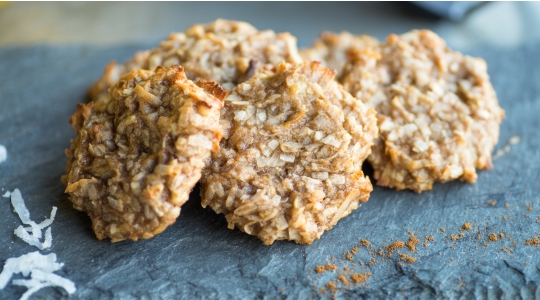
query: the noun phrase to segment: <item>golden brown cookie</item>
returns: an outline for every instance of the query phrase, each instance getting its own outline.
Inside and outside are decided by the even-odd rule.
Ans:
[[[108,96],[84,105],[80,103],[70,122],[77,135],[66,152],[68,158],[67,173],[61,180],[68,186],[65,191],[70,194],[70,199],[76,209],[87,212],[92,220],[93,227],[98,239],[111,238],[113,242],[125,239],[151,238],[173,223],[179,215],[181,205],[187,201],[190,191],[200,178],[205,159],[218,148],[222,133],[219,123],[219,114],[226,92],[216,83],[201,81],[196,85],[185,77],[182,67],[176,65],[169,68],[159,67],[155,71],[135,70],[125,75],[112,87]]]
[[[343,89],[341,85],[334,80],[335,72],[321,67],[319,61],[294,65],[280,64],[273,70],[266,70],[258,73],[232,90],[221,112],[221,124],[225,133],[219,148],[203,171],[201,196],[203,206],[209,206],[226,217],[230,229],[237,227],[248,234],[258,236],[267,246],[277,240],[293,240],[299,243],[310,244],[362,203],[368,200],[372,187],[370,181],[361,171],[362,163],[369,154],[374,139],[377,135],[375,111],[367,108]]]
[[[134,69],[154,70],[158,65],[167,67],[178,64],[183,66],[188,79],[195,81],[202,79],[218,82],[227,90],[231,89],[238,83],[250,77],[256,70],[267,64],[276,65],[284,61],[290,63],[298,63],[302,61],[296,46],[296,38],[288,33],[281,33],[277,34],[271,30],[259,31],[248,23],[219,19],[211,23],[194,25],[184,32],[180,33],[173,33],[157,47],[153,49],[136,53],[132,59],[123,64],[110,63],[106,68],[102,77],[89,90],[90,99],[95,100],[107,94],[107,89],[117,81],[120,76]]]
[[[340,74],[347,60],[347,53],[353,49],[360,50],[369,47],[375,47],[378,43],[377,39],[368,35],[355,36],[348,32],[344,31],[338,34],[331,32],[325,31],[321,33],[320,38],[316,40],[311,47],[305,48],[300,50],[300,54],[304,61],[320,61],[323,67],[326,67],[332,70],[336,70]]]
[[[418,191],[431,190],[433,182],[444,182],[457,179],[472,183],[477,179],[476,168],[488,170],[492,168],[491,153],[499,135],[499,127],[505,112],[499,107],[496,95],[489,79],[486,62],[480,58],[475,58],[450,50],[441,38],[431,31],[415,30],[400,36],[390,35],[386,41],[378,46],[357,51],[351,57],[340,80],[347,91],[377,110],[380,135],[374,146],[369,160],[373,166],[378,185]]]

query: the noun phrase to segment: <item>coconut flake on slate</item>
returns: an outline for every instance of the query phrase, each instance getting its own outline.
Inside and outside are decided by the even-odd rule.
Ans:
[[[37,224],[30,219],[30,214],[24,203],[20,190],[16,189],[10,193],[11,201],[15,211],[23,223],[31,226],[29,227],[19,226],[14,232],[14,234],[30,245],[37,247],[42,250],[50,247],[52,243],[52,236],[50,227],[46,229],[44,241],[40,242],[42,235],[41,231],[52,224],[56,215],[57,207],[53,207],[49,218],[42,221],[41,223]]]
[[[71,281],[58,275],[53,273],[63,267],[63,263],[56,262],[56,254],[52,253],[47,255],[43,255],[36,251],[36,252],[29,253],[16,258],[10,258],[6,260],[4,267],[0,275],[0,290],[5,287],[13,275],[21,273],[24,276],[31,276],[31,279],[23,279],[13,280],[13,285],[26,286],[28,289],[20,299],[28,299],[34,293],[40,289],[45,287],[52,286],[63,287],[70,295],[76,291],[75,284]]]

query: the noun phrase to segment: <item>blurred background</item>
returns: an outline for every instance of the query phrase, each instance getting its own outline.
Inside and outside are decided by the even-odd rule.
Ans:
[[[171,31],[184,31],[190,24],[211,22],[219,17],[246,21],[261,29],[272,29],[278,32],[288,31],[297,37],[300,47],[309,46],[322,30],[338,31],[347,30],[356,34],[367,33],[383,40],[389,33],[402,33],[412,29],[425,28],[433,30],[446,39],[450,47],[463,51],[480,46],[514,48],[531,41],[540,40],[540,2],[402,2],[398,3],[386,2],[246,2],[134,2],[0,2],[0,47],[39,44],[72,44],[113,45],[136,43],[155,43],[166,38]]]

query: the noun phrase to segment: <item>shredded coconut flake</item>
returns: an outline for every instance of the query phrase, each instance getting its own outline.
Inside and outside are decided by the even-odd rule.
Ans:
[[[57,211],[57,207],[53,207],[49,218],[38,224],[31,220],[29,211],[26,207],[20,191],[16,188],[11,194],[11,201],[15,211],[19,216],[23,224],[30,225],[29,227],[20,226],[14,230],[14,234],[27,243],[42,250],[50,247],[52,243],[52,236],[50,227],[46,229],[44,241],[40,242],[42,235],[41,229],[42,230],[51,225],[54,220]]]
[[[30,275],[32,279],[20,279],[11,281],[13,285],[25,286],[29,289],[22,295],[21,299],[28,299],[32,294],[45,287],[52,286],[56,286],[64,288],[69,294],[73,294],[76,290],[75,284],[71,281],[53,273],[63,267],[63,264],[56,261],[56,254],[52,253],[47,255],[43,255],[36,251],[21,256],[16,258],[10,258],[6,260],[1,274],[0,272],[0,289],[4,288],[10,280],[12,276],[19,273],[26,277]]]

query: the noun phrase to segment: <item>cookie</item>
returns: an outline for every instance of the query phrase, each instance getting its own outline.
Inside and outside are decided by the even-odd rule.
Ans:
[[[123,76],[111,89],[109,95],[84,105],[80,103],[70,121],[77,135],[66,152],[67,159],[67,174],[61,179],[67,186],[65,192],[70,194],[70,199],[76,209],[87,212],[92,221],[92,225],[98,239],[111,238],[112,242],[128,239],[151,238],[173,223],[180,214],[180,207],[187,201],[190,191],[200,178],[205,159],[218,148],[222,133],[219,123],[219,113],[226,93],[217,83],[201,81],[196,85],[185,77],[182,67],[176,65],[169,68],[159,67],[155,71],[135,70]]]
[[[378,185],[411,190],[418,192],[432,189],[433,182],[445,182],[457,179],[471,183],[477,180],[476,168],[488,170],[493,168],[491,153],[498,140],[500,124],[505,114],[498,104],[496,94],[490,82],[486,63],[483,59],[467,56],[448,48],[442,38],[427,30],[415,30],[400,36],[391,34],[386,41],[378,46],[355,51],[348,62],[340,79],[346,90],[369,106],[376,108],[380,138],[376,141],[369,161],[375,170],[374,175]]]
[[[167,67],[178,64],[183,66],[188,79],[195,81],[202,79],[217,82],[228,90],[232,89],[235,85],[253,75],[256,70],[267,64],[276,65],[282,62],[297,63],[302,61],[296,46],[296,38],[288,33],[276,33],[270,30],[259,31],[249,23],[219,19],[211,23],[194,25],[184,32],[172,34],[156,48],[136,53],[132,59],[123,64],[110,63],[105,69],[103,76],[91,87],[89,94],[91,99],[95,100],[106,95],[108,88],[116,82],[120,76],[134,69],[154,70],[158,65]]]
[[[320,61],[323,67],[326,67],[332,70],[336,70],[340,74],[347,60],[347,53],[354,49],[360,50],[369,47],[377,46],[378,42],[377,39],[368,35],[355,36],[348,32],[344,31],[338,34],[331,32],[325,31],[321,33],[320,38],[316,40],[311,47],[305,48],[300,50],[300,54],[304,61]]]
[[[221,124],[225,133],[219,151],[214,153],[203,171],[201,196],[203,207],[209,206],[218,213],[224,214],[231,230],[235,227],[251,235],[258,236],[267,246],[277,240],[292,240],[298,243],[310,244],[369,198],[372,186],[369,180],[361,171],[362,163],[369,154],[374,139],[377,135],[375,111],[367,108],[343,89],[341,85],[334,80],[335,72],[322,67],[319,62],[308,62],[297,65],[281,64],[272,70],[263,70],[231,91],[221,112]]]

